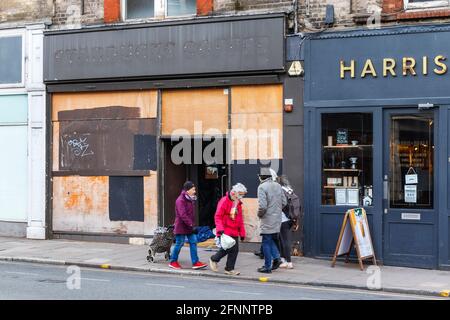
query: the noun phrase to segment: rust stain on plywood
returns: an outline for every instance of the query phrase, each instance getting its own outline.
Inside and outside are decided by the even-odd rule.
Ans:
[[[105,188],[103,187],[108,184],[108,177],[62,177],[62,184],[61,186],[64,192],[62,201],[63,201],[65,210],[77,210],[85,214],[94,214],[99,211],[103,212],[107,210],[108,206],[108,199],[107,194],[97,192],[100,190]]]

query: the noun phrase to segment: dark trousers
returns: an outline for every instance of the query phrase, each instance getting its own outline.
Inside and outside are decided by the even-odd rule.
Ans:
[[[292,225],[292,221],[288,220],[290,221],[283,222],[281,226],[280,235],[281,255],[287,262],[291,262],[291,257],[292,235],[291,229]]]
[[[216,263],[220,261],[223,257],[227,256],[227,260],[225,269],[226,271],[230,271],[234,270],[237,258],[239,251],[239,241],[238,237],[233,237],[233,238],[236,242],[236,244],[232,247],[227,250],[222,249],[222,248],[215,254],[211,257],[211,260]]]
[[[280,253],[281,251],[280,234],[276,234],[278,235],[274,236],[274,241]],[[260,254],[263,258],[264,256],[263,246],[261,243],[260,252]]]
[[[269,270],[273,269],[272,268],[272,261],[280,258],[280,253],[278,247],[276,243],[276,239],[277,239],[279,234],[277,233],[275,234],[262,234],[262,243],[264,255],[265,263],[265,268]]]

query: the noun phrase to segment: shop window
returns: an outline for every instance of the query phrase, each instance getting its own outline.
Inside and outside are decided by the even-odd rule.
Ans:
[[[389,176],[390,180],[390,195],[389,202],[391,208],[433,209],[434,185],[434,119],[432,114],[410,115],[396,115],[391,118],[390,147],[390,172]]]
[[[197,10],[196,5],[196,0],[167,0],[167,16],[178,16],[191,15],[195,15]]]
[[[122,11],[124,20],[152,18],[156,16],[177,16],[196,15],[197,9],[196,0],[122,0]]]
[[[154,12],[155,12],[154,8],[155,2],[154,0],[126,0],[125,3],[125,15],[126,19],[137,19],[150,18],[155,16]]]
[[[345,205],[354,207],[363,206],[372,206],[373,202],[373,116],[369,113],[343,113],[339,114],[322,114],[322,135],[321,139],[322,149],[322,205]]]
[[[405,9],[424,9],[442,7],[446,7],[450,5],[450,1],[448,0],[405,0],[404,3]]]
[[[22,36],[18,35],[6,36],[2,36],[0,33],[0,87],[13,86],[17,86],[23,84],[23,80],[22,76],[23,72],[23,59],[22,40]]]

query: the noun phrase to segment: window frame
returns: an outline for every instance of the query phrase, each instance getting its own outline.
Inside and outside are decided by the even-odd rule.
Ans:
[[[25,86],[26,78],[25,80],[26,73],[25,75],[26,65],[26,51],[25,53],[26,48],[25,43],[26,45],[26,34],[25,30],[0,30],[0,39],[5,38],[12,37],[16,37],[20,36],[21,38],[22,47],[21,66],[21,82],[17,83],[7,83],[1,84],[0,82],[0,89],[13,88],[24,88]]]
[[[375,209],[377,205],[376,196],[376,171],[375,156],[377,148],[375,132],[376,132],[375,124],[376,118],[376,110],[369,109],[367,110],[359,108],[351,109],[344,109],[338,110],[327,108],[320,109],[323,109],[318,112],[317,125],[320,130],[320,135],[318,149],[321,161],[319,163],[317,171],[320,177],[318,188],[318,194],[317,201],[319,201],[319,207],[323,210],[338,210],[335,212],[341,212],[343,207],[349,209],[355,206],[347,203],[345,204],[329,204],[323,203],[323,195],[322,195],[324,188],[323,179],[324,175],[323,156],[324,145],[322,140],[323,128],[324,130],[323,121],[323,116],[328,114],[331,115],[348,115],[353,113],[366,115],[370,115],[371,119],[372,133],[372,143],[371,147],[372,161],[372,166],[370,174],[371,178],[372,194],[372,201],[371,205],[366,206],[363,204],[364,194],[364,184],[359,185],[363,192],[359,197],[360,202],[359,206],[363,207],[368,213]],[[345,189],[353,189],[350,185]]]
[[[450,0],[434,0],[419,2],[410,2],[410,0],[404,0],[404,9],[407,10],[416,10],[425,9],[438,8],[442,8],[449,7],[450,5]]]
[[[183,15],[178,15],[168,16],[168,0],[154,0],[154,16],[145,18],[127,18],[127,0],[121,0],[120,4],[121,8],[121,17],[122,21],[140,21],[147,20],[158,19],[165,18],[163,19],[172,18],[188,18],[195,17],[198,13]]]
[[[165,9],[164,15],[165,13],[165,18],[186,18],[195,17],[197,14],[197,12],[196,12],[192,14],[181,15],[177,15],[169,16],[168,13],[168,4],[169,0],[160,0],[165,2]],[[197,8],[197,5],[196,6]]]

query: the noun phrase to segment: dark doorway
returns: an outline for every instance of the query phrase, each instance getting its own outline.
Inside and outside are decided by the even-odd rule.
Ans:
[[[197,187],[197,193],[196,220],[198,226],[204,226],[215,227],[214,216],[218,202],[223,195],[227,192],[229,184],[228,169],[226,153],[226,139],[214,139],[210,140],[194,139],[186,139],[183,141],[173,141],[167,140],[163,142],[165,152],[163,173],[164,179],[164,221],[173,221],[175,214],[175,202],[181,191],[183,183],[187,180],[192,180]],[[183,147],[179,144],[182,143]]]

